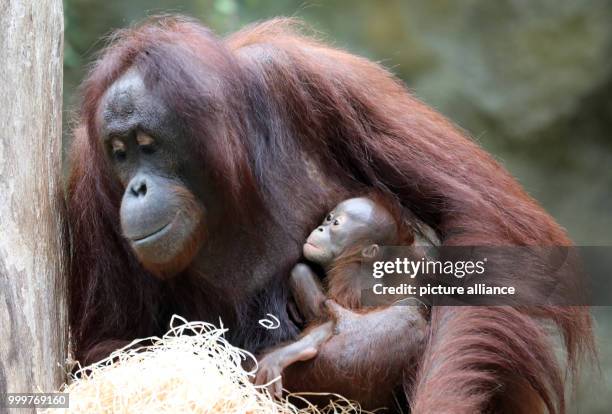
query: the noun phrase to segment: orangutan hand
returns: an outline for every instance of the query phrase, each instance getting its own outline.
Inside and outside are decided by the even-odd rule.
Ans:
[[[395,306],[357,313],[342,307],[331,299],[324,303],[334,321],[334,334],[320,346],[316,357],[312,360],[294,364],[286,368],[283,375],[284,383],[287,389],[294,392],[336,393],[352,400],[359,401],[364,409],[373,409],[385,406],[390,407],[395,401],[392,391],[402,384],[406,373],[410,373],[422,352],[428,329],[427,321],[417,306]],[[325,404],[330,400],[324,397],[308,397],[311,401],[320,404]]]
[[[362,361],[368,361],[369,368],[378,367],[383,368],[387,365],[392,364],[397,367],[409,362],[410,358],[418,355],[424,342],[428,325],[417,306],[392,306],[363,313],[354,312],[339,305],[334,300],[327,300],[325,304],[329,312],[336,321],[334,335],[321,347],[317,359],[327,359],[340,367],[354,373],[357,368],[364,365]]]

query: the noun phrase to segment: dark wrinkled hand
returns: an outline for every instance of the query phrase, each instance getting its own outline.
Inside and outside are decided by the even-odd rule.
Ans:
[[[335,321],[335,334],[320,347],[316,357],[309,361],[294,364],[286,368],[283,374],[284,383],[288,390],[295,392],[336,393],[360,403],[364,409],[374,409],[382,407],[389,407],[396,401],[392,391],[402,384],[406,374],[411,372],[414,362],[421,355],[427,331],[427,323],[417,306],[396,306],[360,313],[353,312],[340,306],[335,301],[327,300],[325,304],[328,312]],[[329,401],[325,398],[309,397],[312,402],[324,405]]]
[[[394,306],[361,314],[342,307],[332,300],[327,300],[325,304],[330,313],[336,321],[335,335],[326,342],[320,350],[317,358],[330,360],[342,368],[355,374],[358,367],[363,366],[363,361],[368,361],[368,365],[380,367],[391,364],[399,366],[409,362],[410,357],[415,355],[420,349],[424,341],[426,332],[426,323],[417,306]]]

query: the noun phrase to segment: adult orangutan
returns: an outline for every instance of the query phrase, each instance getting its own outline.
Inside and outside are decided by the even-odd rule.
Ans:
[[[565,233],[495,160],[441,116],[410,95],[401,83],[381,66],[297,34],[288,20],[274,20],[251,27],[222,40],[192,20],[167,16],[118,33],[95,64],[83,86],[83,99],[72,151],[72,170],[68,192],[73,249],[70,282],[70,324],[77,359],[87,364],[132,339],[163,333],[173,312],[193,320],[225,321],[231,342],[256,353],[297,336],[299,330],[287,314],[289,272],[300,258],[303,239],[327,211],[341,200],[372,189],[390,195],[439,233],[443,245],[570,245]],[[564,412],[564,372],[556,360],[547,323],[557,326],[564,340],[569,368],[574,368],[581,354],[592,346],[591,319],[587,308],[433,307],[431,314],[431,333],[414,379],[404,379],[405,403],[416,413]],[[382,310],[359,316],[347,310],[337,316],[338,333],[323,345],[314,360],[290,366],[283,374],[284,383],[292,390],[335,389],[350,375],[402,362],[403,325],[379,325]],[[538,293],[552,276],[547,273],[524,274],[510,266],[501,270]],[[280,329],[266,330],[256,322],[269,312],[281,321]]]

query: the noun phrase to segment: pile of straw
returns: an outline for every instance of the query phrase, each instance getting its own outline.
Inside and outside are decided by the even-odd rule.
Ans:
[[[70,394],[70,408],[62,410],[54,409],[48,412],[83,413],[229,413],[318,413],[323,412],[346,413],[361,412],[358,405],[341,398],[321,411],[310,405],[304,409],[299,409],[287,400],[274,401],[264,388],[253,385],[251,381],[257,368],[249,372],[241,367],[245,359],[255,359],[251,354],[228,343],[223,336],[226,330],[204,322],[189,322],[175,315],[172,320],[170,330],[161,338],[156,337],[140,339],[122,349],[116,351],[107,358],[91,366],[85,367],[70,376],[70,381],[61,390]],[[301,398],[294,394],[291,398]]]

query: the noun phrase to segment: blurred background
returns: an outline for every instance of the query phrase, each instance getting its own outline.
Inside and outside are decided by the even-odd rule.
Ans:
[[[497,158],[548,211],[565,227],[577,245],[612,245],[612,0],[496,0],[363,1],[355,0],[324,1],[250,0],[65,0],[65,119],[69,120],[78,103],[77,88],[95,54],[104,44],[103,37],[117,28],[125,27],[148,16],[161,13],[183,13],[198,18],[222,36],[249,23],[281,15],[299,17],[322,34],[328,42],[381,63],[405,81],[415,95],[450,118]],[[612,308],[594,309],[597,322],[602,372],[586,371],[582,385],[577,391],[572,413],[612,413]],[[69,143],[69,128],[64,127],[65,148]]]

